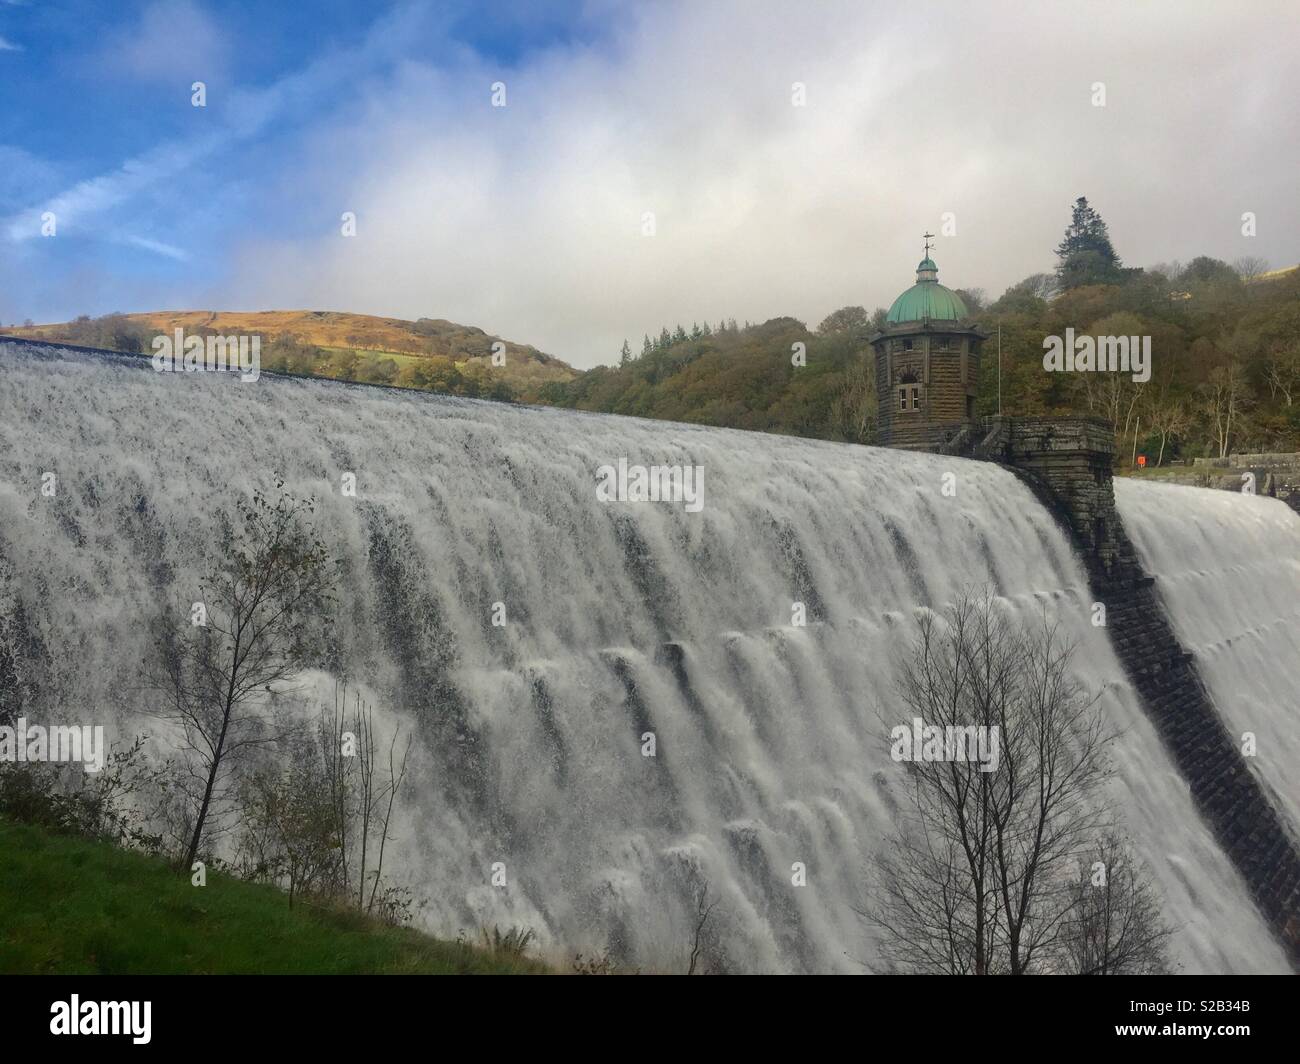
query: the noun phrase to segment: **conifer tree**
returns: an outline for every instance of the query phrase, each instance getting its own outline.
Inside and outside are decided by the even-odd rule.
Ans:
[[[1073,206],[1072,219],[1056,252],[1058,257],[1057,275],[1061,288],[1066,289],[1092,284],[1115,284],[1122,276],[1120,260],[1111,243],[1106,223],[1084,197],[1080,197]]]

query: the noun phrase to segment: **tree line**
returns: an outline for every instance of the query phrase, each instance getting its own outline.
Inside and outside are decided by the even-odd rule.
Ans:
[[[983,349],[976,410],[982,417],[999,409],[998,334],[1001,338],[1001,409],[1010,415],[1093,414],[1108,417],[1115,424],[1117,452],[1125,462],[1142,453],[1155,465],[1198,456],[1223,456],[1233,451],[1300,450],[1300,269],[1269,276],[1265,261],[1247,255],[1230,264],[1208,256],[1142,268],[1125,267],[1099,214],[1083,197],[1074,204],[1052,270],[1030,275],[990,302],[981,288],[957,289],[976,323],[991,334]],[[863,443],[875,441],[875,395],[868,337],[883,325],[887,310],[854,305],[834,310],[814,330],[789,317],[737,328],[661,330],[658,339],[645,338],[640,356],[632,359],[626,342],[617,366],[598,367],[569,382],[548,384],[540,390],[540,401],[576,408]],[[1043,368],[1044,339],[1069,329],[1097,336],[1151,336],[1153,377],[1141,385],[1122,373],[1048,373]],[[793,344],[806,345],[806,364],[792,362]]]
[[[983,349],[976,413],[1023,415],[1099,414],[1113,421],[1121,463],[1145,454],[1151,464],[1238,452],[1300,450],[1300,269],[1270,274],[1263,259],[1245,255],[1231,264],[1208,256],[1138,268],[1125,266],[1098,211],[1082,197],[1074,203],[1052,269],[1025,277],[991,302],[978,287],[957,289],[975,322],[991,334]],[[392,357],[381,352],[323,349],[289,336],[274,337],[262,351],[266,370],[412,388],[475,398],[529,402],[859,443],[875,442],[875,393],[868,337],[883,325],[887,311],[853,304],[829,313],[814,330],[790,316],[738,325],[735,319],[662,327],[657,335],[644,334],[639,352],[625,339],[615,365],[595,367],[572,380],[514,386],[481,362],[460,363],[444,355]],[[1095,336],[1151,336],[1152,379],[1139,384],[1123,373],[1048,373],[1043,366],[1043,340],[1069,329]],[[59,336],[69,342],[144,353],[150,340],[141,327],[116,314],[94,319],[82,315]]]

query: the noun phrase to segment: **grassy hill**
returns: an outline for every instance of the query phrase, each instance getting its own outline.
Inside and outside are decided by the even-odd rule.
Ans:
[[[150,352],[152,337],[182,328],[186,334],[261,335],[263,369],[303,373],[332,378],[397,384],[465,395],[531,400],[544,384],[567,382],[580,374],[566,363],[529,345],[504,340],[481,329],[438,319],[407,320],[329,311],[158,311],[5,329],[12,335],[128,351]],[[505,366],[492,365],[493,344],[504,342]]]
[[[0,973],[55,974],[541,974],[547,970],[538,962],[461,943],[436,940],[409,929],[387,927],[352,911],[314,907],[298,902],[291,910],[284,892],[209,872],[205,887],[196,887],[158,859],[79,837],[58,835],[0,818]]]

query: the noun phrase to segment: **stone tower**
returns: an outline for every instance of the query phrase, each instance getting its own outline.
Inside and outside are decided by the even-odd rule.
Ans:
[[[926,234],[925,257],[917,268],[917,283],[899,296],[890,307],[884,328],[869,338],[874,352],[878,408],[878,444],[905,449],[936,451],[966,427],[974,428],[980,345],[988,335],[974,325],[960,296],[937,282],[937,266],[929,256],[931,234]]]

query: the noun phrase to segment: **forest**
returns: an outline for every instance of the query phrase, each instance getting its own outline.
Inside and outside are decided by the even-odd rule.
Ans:
[[[1229,264],[1207,256],[1143,268],[1125,267],[1111,244],[1106,224],[1084,198],[1075,202],[1053,271],[1028,276],[990,303],[980,289],[957,290],[977,323],[991,335],[983,348],[977,415],[997,413],[999,396],[998,336],[1001,349],[1001,410],[1008,415],[1095,414],[1114,422],[1119,455],[1147,454],[1151,463],[1240,452],[1300,449],[1300,269],[1269,271],[1267,263],[1250,257]],[[847,306],[829,315],[813,330],[789,316],[739,328],[734,322],[662,330],[657,338],[645,337],[638,355],[625,343],[617,367],[593,369],[573,381],[545,385],[540,400],[583,409],[863,443],[874,442],[875,384],[867,368],[868,337],[884,322],[886,310]],[[1095,336],[1150,336],[1153,362],[1150,381],[1137,384],[1125,373],[1048,373],[1043,368],[1044,339],[1069,329]]]

